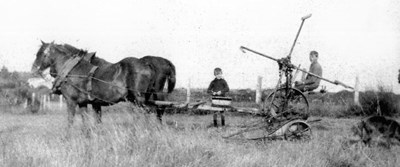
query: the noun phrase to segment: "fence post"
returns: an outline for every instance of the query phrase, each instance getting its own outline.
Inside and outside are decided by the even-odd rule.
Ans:
[[[48,96],[47,99],[47,107],[50,108],[51,100],[51,96]]]
[[[49,108],[50,100],[50,95],[45,95],[45,109],[49,109],[50,107]]]
[[[31,106],[34,106],[35,102],[35,93],[32,93],[32,95]]]
[[[40,93],[37,94],[37,99],[39,103],[39,111],[43,109],[43,95],[42,97]]]
[[[59,110],[62,110],[63,104],[63,99],[62,95],[59,95]]]
[[[28,99],[25,99],[23,106],[24,109],[26,109],[28,105]]]
[[[354,103],[359,106],[360,106],[359,97],[359,77],[357,74],[356,78],[354,90]]]
[[[190,103],[191,89],[190,91],[191,85],[191,80],[189,79],[188,81],[186,98],[186,103],[189,104]]]
[[[261,97],[262,91],[261,92],[262,84],[262,77],[260,76],[258,76],[257,82],[256,93],[256,97],[255,101],[258,105],[261,101]]]

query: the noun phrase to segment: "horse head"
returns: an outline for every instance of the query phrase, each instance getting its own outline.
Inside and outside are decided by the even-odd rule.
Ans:
[[[48,68],[50,68],[51,75],[54,77],[55,73],[57,72],[55,68],[56,60],[57,59],[59,58],[68,59],[75,56],[86,55],[87,51],[75,48],[69,45],[63,45],[55,44],[54,41],[50,43],[46,43],[42,41],[41,40],[42,43],[36,55],[36,58],[32,66],[31,73],[36,74],[42,75],[43,71],[47,69]]]
[[[42,42],[41,40],[42,44],[36,54],[36,58],[32,66],[31,72],[34,74],[37,74],[42,75],[43,71],[50,67],[52,64],[52,60],[51,56],[54,51],[53,47],[55,46],[54,42],[48,43]]]

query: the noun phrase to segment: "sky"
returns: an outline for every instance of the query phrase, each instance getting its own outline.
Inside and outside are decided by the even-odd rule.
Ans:
[[[257,0],[199,0],[195,1],[183,0],[116,0],[112,1],[92,0],[71,0],[65,1],[43,0],[34,1],[28,0],[1,0],[0,5],[0,65],[4,65],[12,71],[29,71],[42,40],[46,42],[65,43],[93,52],[97,52],[97,56],[115,63],[125,57],[142,57],[146,55],[160,56],[171,60],[177,69],[177,87],[185,87],[189,84],[195,88],[206,88],[213,78],[213,68],[218,67],[222,68],[225,78],[232,89],[255,88],[258,75],[263,77],[263,88],[271,88],[276,85],[278,78],[278,67],[275,62],[251,53],[241,53],[239,46],[245,46],[276,58],[281,58],[288,54],[301,22],[301,17],[311,13],[312,17],[305,22],[292,56],[292,63],[307,69],[310,64],[308,55],[311,50],[317,50],[320,55],[319,61],[323,69],[323,77],[332,80],[338,80],[354,87],[356,75],[359,77],[361,90],[371,89],[380,84],[390,88],[396,93],[400,93],[400,86],[397,81],[397,75],[400,68],[400,0],[335,0],[279,0],[275,1]],[[339,91],[345,88],[322,81],[320,85],[325,85],[328,91]]]

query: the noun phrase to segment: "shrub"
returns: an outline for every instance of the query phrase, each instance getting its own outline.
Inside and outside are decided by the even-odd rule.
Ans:
[[[399,96],[393,93],[393,91],[385,86],[379,85],[377,91],[374,91],[370,90],[363,93],[360,93],[360,107],[354,106],[353,106],[349,109],[355,112],[352,114],[366,116],[373,115],[394,116],[398,116],[400,112],[398,111],[400,110],[398,105],[397,104],[399,100]]]
[[[377,90],[369,90],[365,92],[360,92],[360,105],[356,105],[353,101],[353,93],[348,91],[342,91],[337,93],[330,96],[330,102],[317,103],[313,102],[310,103],[310,109],[311,115],[316,116],[336,117],[336,118],[356,116],[384,115],[385,116],[400,116],[400,109],[399,104],[400,96],[393,93],[392,90],[384,86],[379,85]],[[339,103],[340,99],[343,101]]]

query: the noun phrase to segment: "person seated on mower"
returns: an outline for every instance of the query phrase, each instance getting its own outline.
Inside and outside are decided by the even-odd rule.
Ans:
[[[302,79],[300,82],[298,81],[295,82],[295,88],[296,88],[303,92],[310,91],[314,90],[314,89],[318,88],[321,79],[316,77],[309,74],[304,78],[304,77],[306,73],[303,73]],[[310,67],[309,72],[319,76],[322,77],[322,68],[320,64],[318,62],[319,55],[317,51],[311,51],[309,55],[309,58],[311,63]]]
[[[223,78],[222,76],[222,72],[221,68],[215,68],[214,70],[214,74],[215,78],[210,84],[207,90],[207,93],[211,94],[213,96],[217,96],[224,97],[227,92],[229,92],[229,87],[227,83]],[[214,112],[213,119],[214,127],[216,127],[218,126],[217,121],[217,113],[219,112]],[[221,111],[220,113],[221,117],[221,125],[223,126],[225,125],[224,112],[225,111]]]

